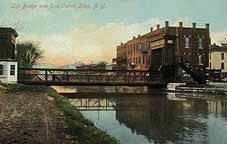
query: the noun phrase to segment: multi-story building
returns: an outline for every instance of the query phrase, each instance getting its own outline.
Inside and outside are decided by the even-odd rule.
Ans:
[[[127,63],[129,68],[140,69],[147,69],[149,68],[148,65],[149,64],[148,57],[147,53],[148,47],[147,37],[145,36],[138,35],[138,37],[133,37],[133,39],[128,41],[127,44]]]
[[[227,44],[223,44],[220,46],[219,46],[215,44],[214,44],[210,46],[209,59],[209,67],[210,69],[221,70],[223,72],[227,72]]]
[[[184,74],[184,70],[180,67],[186,68],[180,65],[184,64],[190,65],[192,75],[194,72],[203,73],[208,66],[208,60],[210,40],[209,28],[209,24],[205,24],[205,28],[197,28],[195,23],[192,24],[192,27],[184,27],[182,22],[179,23],[179,26],[169,26],[169,22],[167,20],[164,27],[160,28],[158,24],[156,29],[151,28],[149,32],[143,35],[138,35],[138,37],[134,37],[123,45],[126,45],[127,55],[126,53],[128,69],[133,65],[135,69],[149,69],[154,72],[162,72],[162,79],[166,80],[173,77],[175,82],[181,79]],[[177,66],[179,65],[182,67]],[[170,80],[173,81],[173,79]]]
[[[16,38],[18,35],[16,31],[14,29],[10,28],[0,28],[0,81],[6,83],[13,83],[17,82],[17,67],[18,65],[16,61],[16,51],[15,47],[16,43]]]

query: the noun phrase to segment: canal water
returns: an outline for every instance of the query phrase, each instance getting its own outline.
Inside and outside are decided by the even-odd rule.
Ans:
[[[75,98],[70,99],[71,103],[77,107],[86,118],[94,122],[95,125],[109,134],[117,138],[121,144],[151,144],[162,143],[173,144],[171,143],[188,144],[227,144],[227,98],[208,96],[197,98],[194,94],[192,99],[189,94],[185,95],[184,94],[166,93],[143,94],[139,93],[135,94],[118,94],[114,93],[104,94],[105,93],[75,94],[71,93]]]

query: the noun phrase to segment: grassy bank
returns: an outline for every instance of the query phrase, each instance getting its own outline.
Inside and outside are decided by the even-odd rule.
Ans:
[[[41,92],[45,92],[54,99],[55,103],[64,116],[65,126],[65,130],[68,135],[72,136],[75,143],[84,144],[119,144],[118,140],[112,137],[101,130],[95,127],[93,123],[87,119],[83,117],[83,115],[77,110],[75,106],[71,105],[69,101],[64,97],[60,95],[53,89],[49,87],[43,86],[35,86],[17,85],[13,85],[9,84],[11,85],[2,85],[7,88],[7,91],[11,92],[26,91]]]
[[[114,138],[113,138],[94,126],[93,123],[83,117],[83,116],[75,107],[71,105],[67,99],[57,93],[54,89],[50,88],[48,88],[48,94],[54,98],[56,103],[59,108],[64,114],[66,118],[65,121],[67,125],[68,129],[67,130],[70,135],[75,136],[76,136],[81,144],[118,144],[119,142]]]

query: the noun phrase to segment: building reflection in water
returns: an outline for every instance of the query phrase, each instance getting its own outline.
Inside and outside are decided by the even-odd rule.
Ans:
[[[156,143],[163,143],[167,141],[175,142],[179,142],[183,139],[190,142],[201,142],[206,141],[205,139],[206,135],[197,139],[193,140],[193,135],[197,130],[199,133],[206,134],[206,128],[205,124],[199,121],[196,121],[195,118],[197,118],[200,113],[207,113],[207,103],[200,103],[198,106],[197,102],[188,101],[182,102],[184,101],[170,101],[164,97],[157,96],[152,98],[148,97],[144,97],[140,98],[130,99],[130,101],[118,101],[116,104],[121,106],[125,104],[131,106],[135,105],[139,105],[143,108],[135,111],[121,110],[117,110],[116,117],[119,122],[123,123],[129,127],[132,131],[138,133],[136,134],[141,134],[147,137],[147,139],[152,140]]]
[[[166,96],[155,95],[149,96],[134,94],[136,95],[124,96],[114,96],[108,95],[105,97],[98,98],[97,96],[93,97],[79,98],[73,99],[70,101],[80,109],[84,111],[115,111],[115,118],[120,124],[125,126],[131,129],[131,134],[143,135],[151,143],[217,143],[224,144],[227,140],[226,136],[227,130],[227,99],[199,99],[181,98],[183,94],[170,94]],[[220,130],[221,129],[217,127],[222,127],[221,133]]]

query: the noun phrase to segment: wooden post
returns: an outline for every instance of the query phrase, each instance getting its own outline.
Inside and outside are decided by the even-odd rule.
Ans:
[[[129,84],[130,78],[130,72],[126,72],[128,73],[127,80]]]
[[[48,73],[46,69],[45,71],[45,81],[49,80],[48,79]]]

